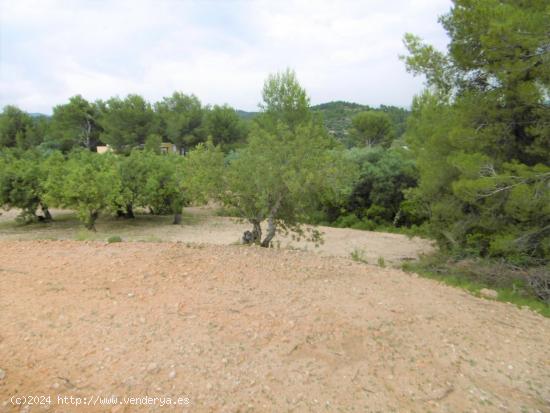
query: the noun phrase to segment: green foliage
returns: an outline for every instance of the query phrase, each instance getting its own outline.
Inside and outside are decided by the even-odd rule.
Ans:
[[[401,207],[404,197],[404,192],[409,188],[416,186],[417,173],[414,161],[406,150],[396,149],[386,150],[378,149],[370,150],[366,149],[360,150],[356,149],[349,152],[351,156],[355,156],[360,168],[360,176],[349,199],[347,207],[349,211],[355,211],[361,217],[365,216],[380,222],[392,222],[397,225],[413,223],[410,217],[405,214]]]
[[[324,203],[323,210],[327,220],[333,225],[339,227],[348,227],[356,229],[373,230],[378,227],[390,225],[395,226],[408,226],[422,222],[422,219],[411,213],[403,204],[406,191],[415,186],[417,179],[417,173],[414,162],[409,151],[402,149],[392,149],[386,150],[379,148],[353,148],[345,152],[345,161],[353,166],[359,171],[353,184],[352,191],[345,197],[332,204]]]
[[[360,218],[354,213],[348,213],[339,216],[336,220],[329,224],[339,228],[349,228],[361,230],[370,231],[377,229],[377,224],[367,218]]]
[[[118,205],[122,205],[122,185],[117,166],[115,156],[111,154],[98,155],[89,151],[78,151],[70,154],[66,162],[49,162],[50,173],[46,182],[46,200],[50,205],[75,210],[79,218],[88,230],[95,230],[95,222],[101,212],[106,211],[115,211]]]
[[[351,259],[354,261],[366,264],[368,264],[368,260],[367,260],[365,252],[362,250],[354,249],[350,255]]]
[[[144,146],[144,150],[150,152],[157,154],[160,154],[161,152],[162,136],[158,134],[150,134],[146,139]]]
[[[99,142],[99,136],[102,130],[98,123],[99,114],[99,110],[97,106],[90,103],[79,95],[70,98],[68,104],[59,105],[54,107],[48,141],[62,151],[67,152],[77,147],[84,147],[94,151]]]
[[[120,211],[124,210],[123,215],[128,218],[134,218],[133,210],[137,207],[145,207],[150,196],[146,191],[147,183],[151,176],[155,176],[155,170],[159,169],[159,164],[166,160],[165,158],[155,154],[153,152],[134,149],[128,156],[117,158],[118,172],[121,183],[121,203],[119,207]]]
[[[355,103],[336,101],[310,107],[314,115],[320,115],[329,133],[340,141],[350,145],[353,141],[350,136],[350,132],[352,128],[352,119],[361,112],[370,111],[385,113],[390,117],[393,129],[393,135],[397,138],[401,137],[405,131],[406,123],[409,111],[400,107],[382,105],[378,108],[373,108],[366,105],[362,105]]]
[[[250,135],[248,146],[237,152],[237,157],[228,164],[222,177],[225,190],[220,192],[220,200],[224,206],[235,210],[242,217],[257,226],[266,219],[274,232],[277,227],[285,230],[289,230],[300,236],[304,235],[301,224],[306,221],[310,213],[315,210],[321,202],[330,202],[348,192],[353,173],[344,161],[340,151],[331,151],[332,143],[315,124],[310,123],[299,127],[293,132],[283,126],[274,134],[259,128],[254,128]],[[269,232],[263,245],[267,246],[274,234]],[[315,239],[317,234],[311,233],[311,239]]]
[[[404,271],[412,271],[425,277],[438,280],[450,285],[463,288],[477,295],[482,288],[489,288],[498,291],[498,301],[510,302],[520,306],[527,306],[533,310],[545,316],[550,317],[550,274],[548,266],[540,266],[525,268],[515,266],[500,260],[481,258],[466,260],[450,256],[446,253],[442,252],[421,257],[419,261],[408,262],[403,265]]]
[[[155,105],[156,111],[160,117],[162,124],[162,129],[164,129],[168,140],[176,145],[178,149],[190,149],[199,143],[205,140],[203,128],[203,111],[201,103],[197,97],[193,95],[188,96],[180,92],[174,92],[171,97],[166,97]]]
[[[407,193],[410,204],[419,216],[429,219],[429,229],[442,246],[465,255],[501,257],[520,265],[548,262],[550,239],[550,167],[548,155],[550,151],[550,106],[548,100],[550,77],[547,25],[550,10],[545,2],[504,3],[496,0],[483,1],[455,0],[453,9],[441,20],[451,39],[449,54],[442,54],[409,34],[405,40],[411,54],[405,60],[410,71],[426,76],[430,90],[415,99],[407,133],[407,141],[415,154],[420,175],[419,187]]]
[[[156,161],[151,169],[149,169],[146,177],[145,184],[142,188],[143,198],[144,205],[148,205],[154,213],[159,214],[171,213],[174,214],[174,223],[178,223],[183,206],[188,202],[184,192],[185,189],[184,184],[185,177],[184,172],[184,158],[175,154],[169,154],[161,156],[157,156],[151,159],[156,159]]]
[[[117,243],[122,242],[122,238],[120,236],[116,235],[114,236],[110,236],[107,240],[107,241],[109,244],[113,243]]]
[[[292,130],[302,123],[307,122],[313,117],[309,107],[310,101],[305,90],[300,85],[293,70],[288,69],[285,71],[269,75],[264,84],[262,92],[262,102],[259,106],[262,110],[262,114],[258,120],[262,122],[264,128],[269,127],[273,128],[278,122],[283,123],[288,128]]]
[[[221,106],[215,105],[205,113],[204,129],[207,136],[211,137],[214,145],[219,146],[226,152],[244,143],[247,133],[247,129],[246,125],[240,118],[234,109],[226,105]]]
[[[251,242],[261,243],[265,247],[269,246],[277,230],[290,231],[300,237],[306,235],[301,224],[324,202],[333,202],[349,193],[355,170],[352,164],[345,162],[342,150],[337,148],[322,126],[313,120],[307,106],[308,99],[291,71],[269,77],[264,88],[264,112],[261,119],[251,129],[247,146],[230,154],[226,160],[211,146],[201,148],[190,156],[190,182],[206,182],[199,185],[210,189],[212,196],[225,207],[253,225]],[[260,224],[267,220],[267,234],[261,241],[262,230]],[[319,233],[313,230],[308,237],[313,240],[319,240]]]
[[[101,141],[109,145],[118,153],[129,153],[133,147],[144,143],[148,135],[152,132],[154,127],[155,115],[150,105],[140,95],[128,95],[124,100],[117,97],[109,99],[107,102],[98,104],[100,108],[101,112],[99,120],[99,124],[103,129],[100,135]]]
[[[0,149],[17,147],[23,149],[27,149],[39,144],[41,142],[41,138],[34,126],[32,118],[25,112],[14,106],[5,106],[0,116]]]
[[[26,222],[38,219],[36,211],[40,208],[43,214],[40,219],[51,219],[45,199],[45,182],[48,176],[48,170],[42,156],[37,151],[27,151],[23,152],[16,150],[5,150],[0,153],[0,206],[5,209],[18,208],[22,210],[19,218]]]
[[[352,130],[351,137],[352,141],[355,146],[362,146],[371,147],[375,145],[380,145],[386,148],[390,146],[392,141],[394,138],[394,129],[390,118],[387,113],[375,111],[365,111],[360,113],[353,117],[352,122],[353,129]]]
[[[189,198],[198,203],[206,203],[208,200],[217,198],[223,189],[224,161],[224,155],[219,146],[215,147],[210,141],[205,144],[201,143],[188,153],[183,164],[184,175],[187,179],[184,180],[183,185]]]

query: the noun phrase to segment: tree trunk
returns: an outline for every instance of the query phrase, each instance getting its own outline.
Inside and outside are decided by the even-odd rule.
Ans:
[[[178,225],[181,224],[182,219],[182,215],[181,212],[178,212],[174,214],[174,218],[173,223],[174,225]]]
[[[261,243],[261,246],[267,248],[271,246],[271,242],[274,237],[276,233],[276,229],[275,216],[281,204],[282,196],[279,196],[276,200],[271,209],[268,218],[267,222],[268,220],[267,234],[265,238]]]
[[[85,224],[85,226],[88,230],[96,232],[95,223],[99,215],[99,213],[97,212],[91,212],[89,215],[88,220]]]
[[[253,229],[252,233],[253,237],[253,241],[255,244],[259,244],[261,240],[262,235],[262,231],[260,223],[260,221],[254,220],[253,225]]]
[[[126,205],[126,209],[125,218],[127,218],[131,219],[135,218],[135,216],[133,210],[133,205],[130,203]]]
[[[274,237],[276,233],[276,226],[275,221],[273,215],[269,215],[267,222],[268,220],[267,234],[263,241],[261,243],[261,247],[267,248],[271,246],[271,242]]]
[[[243,235],[242,240],[244,244],[255,244],[259,245],[261,241],[262,232],[261,228],[260,221],[255,219],[250,219],[252,220],[248,220],[253,224],[253,228],[252,231],[245,231]]]
[[[85,144],[87,149],[90,150],[91,150],[91,138],[90,140],[91,132],[91,124],[89,119],[87,117],[86,121],[85,134]]]
[[[41,209],[43,213],[45,222],[46,221],[52,221],[53,219],[51,214],[49,211],[48,207],[45,205],[41,204]]]

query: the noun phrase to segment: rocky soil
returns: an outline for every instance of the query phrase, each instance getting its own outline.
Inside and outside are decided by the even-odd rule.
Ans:
[[[226,412],[550,412],[550,320],[511,305],[473,297],[463,291],[393,269],[365,265],[345,258],[325,257],[302,251],[266,249],[237,246],[204,246],[179,243],[117,243],[62,241],[0,241],[0,411],[112,412],[151,411]],[[189,397],[189,405],[174,407],[124,405],[60,406],[57,396],[91,397]],[[12,395],[51,395],[52,403],[45,406],[14,406],[9,400]]]

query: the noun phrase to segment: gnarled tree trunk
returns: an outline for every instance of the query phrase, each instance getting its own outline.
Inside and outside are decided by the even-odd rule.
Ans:
[[[276,233],[276,227],[275,220],[272,214],[268,218],[268,224],[266,237],[264,239],[261,243],[261,246],[266,248],[270,247],[272,239],[273,239]]]
[[[253,228],[252,231],[245,231],[242,239],[244,244],[260,244],[262,235],[262,231],[260,223],[260,220],[254,219],[250,219],[252,220],[248,220],[253,224]]]
[[[274,237],[276,233],[276,227],[275,216],[281,204],[281,196],[279,196],[275,202],[269,213],[268,220],[267,234],[264,240],[261,242],[261,246],[267,248],[271,246],[271,242]]]

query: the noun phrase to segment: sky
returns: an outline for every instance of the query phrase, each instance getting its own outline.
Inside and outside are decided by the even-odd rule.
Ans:
[[[381,104],[409,107],[414,95],[422,91],[423,79],[408,74],[398,56],[406,53],[402,41],[404,33],[411,32],[444,51],[449,40],[437,19],[451,8],[451,0],[314,0],[304,1],[217,0],[75,0],[65,1],[43,0],[0,0],[0,106],[14,104],[29,112],[51,113],[52,106],[67,102],[69,97],[79,94],[91,101],[137,92],[153,103],[177,91],[196,95],[203,104],[228,104],[241,110],[257,110],[264,81],[269,74],[290,68],[295,70],[299,81],[309,94],[312,104],[342,100],[377,106]]]

